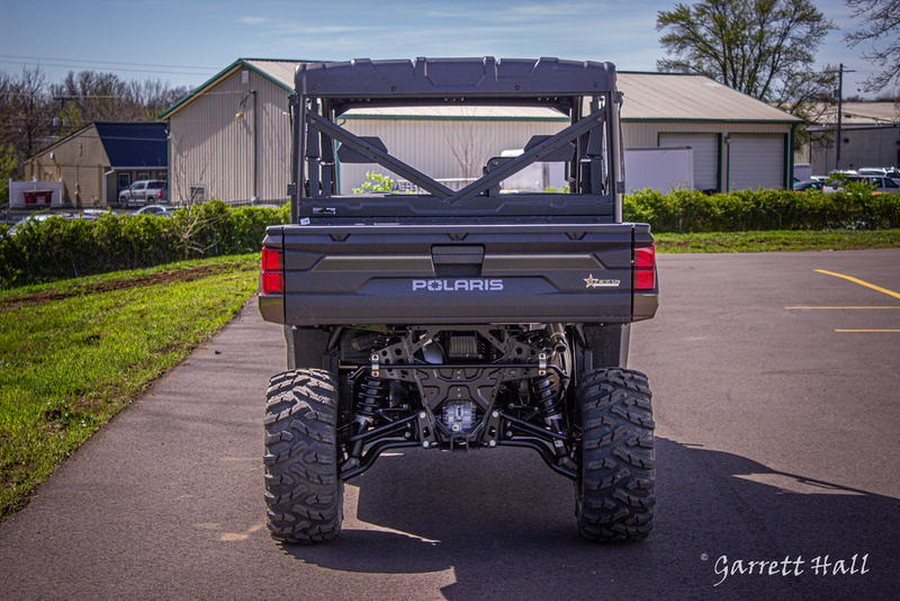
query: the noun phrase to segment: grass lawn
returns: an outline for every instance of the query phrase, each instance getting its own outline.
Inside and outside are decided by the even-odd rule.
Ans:
[[[75,449],[163,373],[185,358],[190,351],[225,325],[257,289],[258,254],[170,265],[166,267],[116,273],[0,292],[0,518],[23,504],[29,493]]]

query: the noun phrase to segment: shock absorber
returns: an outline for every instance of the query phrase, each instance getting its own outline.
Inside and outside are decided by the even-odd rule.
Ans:
[[[552,357],[563,369],[563,373],[555,373],[546,372],[534,382],[534,387],[537,403],[543,415],[546,424],[555,434],[564,434],[561,422],[563,418],[559,403],[567,381],[568,357],[568,344],[564,324],[549,324],[547,328],[547,340],[551,349],[541,354],[542,362]],[[553,444],[560,458],[566,455],[565,443],[560,439],[556,439]]]
[[[537,404],[543,414],[545,423],[554,434],[565,435],[561,422],[563,418],[559,405],[561,392],[563,388],[558,375],[547,374],[534,381],[534,388]],[[553,444],[557,457],[557,461],[562,465],[573,467],[567,446],[562,438],[554,438]]]
[[[382,406],[387,394],[388,384],[385,380],[379,379],[372,374],[366,376],[360,385],[355,422],[355,435],[359,436],[365,432],[374,421],[377,410]],[[364,441],[360,438],[353,443],[349,453],[351,459],[360,460]]]
[[[357,421],[363,420],[367,423],[371,423],[374,419],[375,414],[385,398],[385,394],[387,390],[387,382],[369,374],[364,380],[360,386],[360,392],[357,407]]]
[[[561,428],[559,422],[562,418],[558,405],[560,390],[560,384],[559,379],[556,375],[548,374],[535,380],[534,387],[537,398],[537,403],[543,414],[545,422],[555,433],[561,433]]]

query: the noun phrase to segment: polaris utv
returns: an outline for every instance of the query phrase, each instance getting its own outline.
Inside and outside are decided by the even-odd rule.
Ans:
[[[646,375],[626,368],[631,323],[655,316],[658,290],[654,244],[648,225],[622,222],[623,164],[619,114],[622,101],[613,64],[552,59],[500,61],[490,57],[300,64],[291,98],[292,142],[291,225],[269,227],[262,249],[260,312],[266,320],[285,325],[288,370],[273,377],[267,393],[265,483],[269,530],[274,538],[293,543],[323,542],[337,537],[341,528],[343,482],[364,473],[385,450],[417,447],[437,451],[522,447],[536,451],[550,469],[574,482],[576,523],[583,538],[607,543],[644,540],[653,526],[654,446],[650,391]],[[352,109],[399,106],[544,107],[570,119],[559,133],[522,139],[522,154],[487,158],[481,178],[456,189],[392,155],[380,138],[357,136],[340,125]],[[410,192],[340,195],[339,165],[373,162],[409,184]],[[534,163],[563,163],[567,193],[507,192],[502,182]]]

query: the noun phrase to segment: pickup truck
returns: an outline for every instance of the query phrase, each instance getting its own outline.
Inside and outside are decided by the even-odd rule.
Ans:
[[[626,542],[644,540],[653,527],[655,467],[651,392],[645,374],[626,368],[631,322],[653,318],[657,308],[658,284],[654,242],[648,225],[622,222],[624,175],[619,115],[622,101],[613,64],[544,58],[533,60],[482,58],[301,63],[291,98],[292,139],[291,225],[269,227],[262,248],[260,312],[266,320],[284,325],[288,369],[270,379],[265,418],[265,490],[269,529],[274,539],[294,543],[326,542],[341,533],[343,482],[366,471],[383,452],[393,449],[466,450],[518,447],[535,451],[551,470],[574,481],[576,522],[581,535],[591,541]],[[392,155],[380,138],[358,136],[341,126],[343,115],[357,107],[442,106],[546,107],[571,118],[559,133],[523,140],[524,153],[513,157],[485,157],[483,177],[456,190]],[[339,164],[373,163],[410,182],[418,193],[339,194]],[[568,186],[567,193],[503,193],[502,181],[538,161],[564,163]],[[503,503],[486,492],[485,503]]]

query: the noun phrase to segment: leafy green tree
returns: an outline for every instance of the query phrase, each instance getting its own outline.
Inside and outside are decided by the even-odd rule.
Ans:
[[[900,84],[900,0],[846,0],[846,4],[851,11],[853,17],[864,20],[859,29],[845,35],[844,39],[853,47],[862,44],[872,44],[870,51],[862,56],[881,67],[880,71],[867,78],[864,85],[866,91],[879,91],[889,86]]]
[[[375,192],[390,192],[396,189],[396,182],[388,176],[380,173],[370,171],[366,173],[366,180],[360,188],[353,188],[354,194],[365,194]]]
[[[660,41],[668,56],[658,61],[658,68],[667,71],[700,73],[734,89],[798,115],[806,117],[813,106],[827,96],[826,90],[834,86],[835,74],[818,71],[814,66],[816,50],[834,26],[811,0],[704,0],[691,4],[679,3],[671,10],[658,12],[656,29],[662,33]]]

